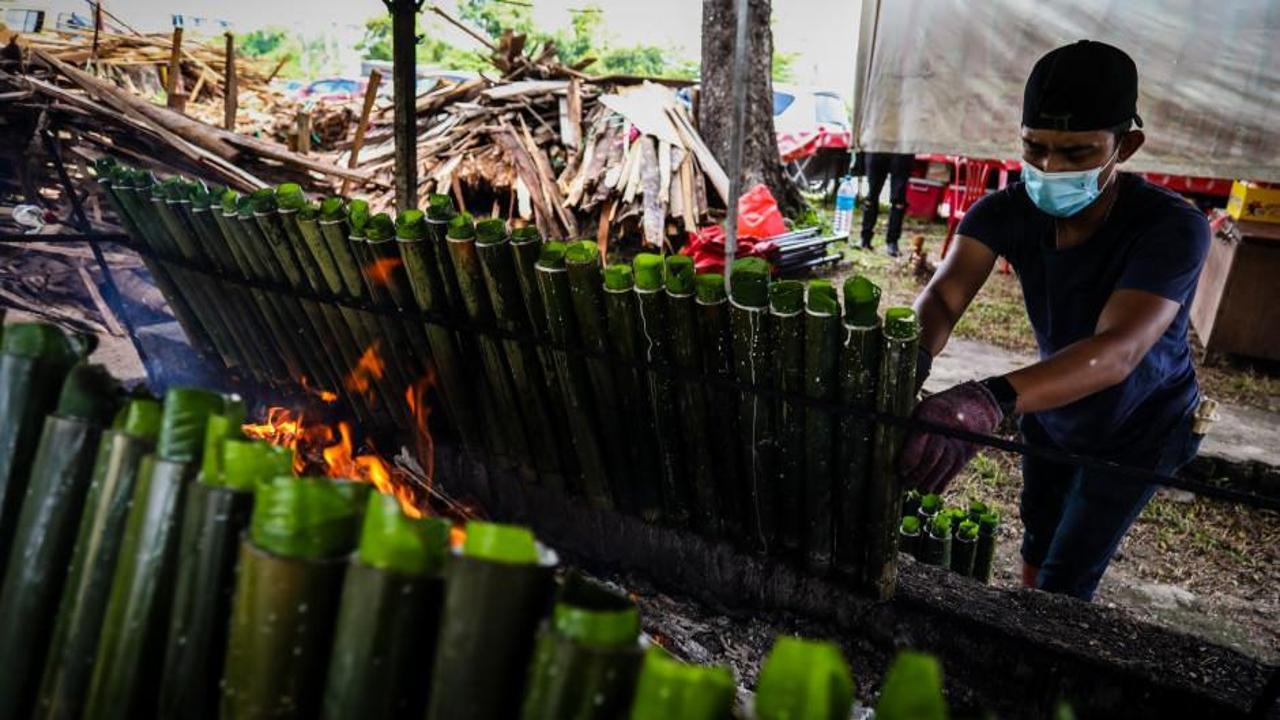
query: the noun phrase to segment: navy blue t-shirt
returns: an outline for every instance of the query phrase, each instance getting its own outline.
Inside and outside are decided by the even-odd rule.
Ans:
[[[1035,207],[1019,181],[978,201],[964,216],[956,233],[978,240],[1009,261],[1021,281],[1026,307],[1043,359],[1067,346],[1094,335],[1101,310],[1115,290],[1134,289],[1153,293],[1181,304],[1174,320],[1125,381],[1065,406],[1033,415],[1054,442],[1071,451],[1119,459],[1146,457],[1167,433],[1195,407],[1198,390],[1188,339],[1189,309],[1211,237],[1204,214],[1180,196],[1132,175],[1119,175],[1119,194],[1108,219],[1095,235],[1078,246],[1056,249],[1054,218]]]

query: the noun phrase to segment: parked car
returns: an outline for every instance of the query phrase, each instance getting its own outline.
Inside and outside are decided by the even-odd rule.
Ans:
[[[312,82],[301,90],[298,94],[299,98],[319,103],[330,102],[345,103],[355,101],[363,96],[366,85],[365,79],[337,78],[329,78]]]

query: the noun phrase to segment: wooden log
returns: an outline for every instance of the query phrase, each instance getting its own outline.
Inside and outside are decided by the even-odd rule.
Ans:
[[[182,91],[181,61],[183,33],[183,28],[181,26],[173,28],[172,42],[167,70],[166,87],[167,107],[181,111],[182,105],[179,96]]]
[[[238,107],[238,79],[236,69],[235,41],[234,34],[228,31],[225,35],[224,105],[224,129],[235,132],[236,126],[236,118]]]
[[[375,102],[382,77],[381,72],[375,68],[370,71],[360,114],[349,154],[348,168],[353,169],[357,167],[360,152],[364,144],[372,110]],[[344,177],[339,194],[345,196],[350,192],[351,179]]]

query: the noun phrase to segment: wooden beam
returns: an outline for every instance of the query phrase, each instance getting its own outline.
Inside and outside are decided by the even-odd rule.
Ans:
[[[416,207],[418,183],[416,115],[416,21],[418,5],[412,0],[384,0],[392,15],[393,98],[394,102],[393,126],[395,142],[395,186],[396,208],[401,211]]]
[[[297,149],[298,153],[304,155],[310,153],[312,127],[310,110],[298,110],[296,117]]]
[[[181,70],[181,50],[183,35],[183,27],[174,27],[166,81],[167,106],[174,109],[178,109],[178,94],[182,91]]]
[[[235,60],[235,42],[233,33],[227,32],[225,36],[224,108],[224,129],[231,131],[235,131],[236,116],[238,108],[238,84]]]
[[[369,76],[360,116],[357,125],[348,161],[348,168],[353,170],[357,167],[359,155],[365,140],[372,110],[375,103],[382,76],[380,70],[372,69]],[[351,178],[343,178],[340,194],[344,196],[350,191]]]

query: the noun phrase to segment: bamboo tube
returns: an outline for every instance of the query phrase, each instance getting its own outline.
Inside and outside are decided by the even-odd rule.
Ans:
[[[396,308],[403,309],[413,307],[415,302],[396,240],[397,236],[396,225],[387,214],[381,213],[371,218],[365,239],[365,247],[369,260],[368,264],[363,268],[367,282],[384,290],[386,296]]]
[[[773,473],[774,445],[771,403],[752,390],[739,393],[738,412],[741,479],[746,535],[741,539],[748,547],[761,552],[772,551],[777,531],[777,494]],[[736,379],[742,383],[764,387],[772,385],[773,331],[767,309],[770,268],[765,261],[755,258],[745,258],[733,261],[730,318]]]
[[[208,417],[224,408],[224,397],[204,390],[173,388],[166,394],[156,452],[135,486],[108,601],[84,713],[86,717],[110,719],[154,716],[164,657],[161,650],[168,624],[173,578],[177,568],[178,531],[186,490],[195,477],[202,453]]]
[[[540,546],[524,528],[471,521],[466,526],[466,539],[460,552],[448,558],[445,571],[445,596],[440,630],[432,673],[427,716],[429,720],[464,718],[471,720],[504,720],[518,716],[532,652],[535,628],[548,609],[554,583],[554,571],[558,560],[555,553]]]
[[[833,473],[836,455],[833,430],[836,421],[830,412],[807,407],[804,411],[804,441],[805,445],[803,527],[807,529],[805,543],[808,567],[815,572],[826,573],[832,566],[835,543],[835,526],[832,512],[835,495],[835,478]],[[809,283],[806,305],[804,337],[804,393],[810,399],[828,401],[836,399],[838,391],[838,373],[840,310],[834,287],[828,281],[814,280]]]
[[[539,632],[521,713],[522,720],[560,720],[565,717],[580,720],[608,720],[624,717],[630,706],[644,650],[639,642],[640,618],[635,604],[625,597],[570,572],[561,588],[551,619]]]
[[[519,402],[498,340],[490,335],[477,335],[476,342],[488,387],[492,393],[507,447],[512,454],[512,459],[524,469],[533,469],[533,457],[527,429],[522,421]],[[475,227],[469,214],[463,213],[454,217],[448,228],[448,249],[452,267],[457,280],[465,315],[472,323],[487,324],[493,322],[493,316],[476,248]]]
[[[662,503],[659,477],[660,471],[653,418],[648,405],[648,393],[645,374],[633,364],[640,362],[637,301],[632,270],[630,265],[608,265],[604,271],[605,306],[608,323],[608,350],[623,361],[615,370],[615,378],[623,405],[623,420],[628,438],[627,457],[633,470],[632,481],[616,500],[620,509],[652,523],[660,520]]]
[[[999,524],[999,516],[994,512],[988,512],[980,516],[979,523],[979,531],[972,576],[985,584],[989,584],[993,569],[996,540]]]
[[[943,509],[942,497],[935,493],[929,493],[921,497],[917,513],[926,527]]]
[[[924,563],[949,569],[951,563],[952,545],[952,531],[950,518],[945,516],[935,517],[921,537],[919,560]]]
[[[835,566],[840,573],[849,577],[858,577],[865,563],[867,530],[866,495],[872,468],[872,441],[874,424],[864,417],[856,415],[844,415],[840,420],[835,492]],[[843,406],[866,411],[874,407],[877,378],[879,373],[881,334],[877,309],[881,290],[861,275],[846,280],[843,288],[844,306],[843,333],[839,365],[839,401]]]
[[[290,248],[291,255],[297,259],[298,265],[307,281],[307,287],[319,293],[327,284],[318,256],[311,248],[299,227],[298,220],[299,213],[308,203],[299,185],[292,183],[285,183],[275,188],[274,195],[276,211]]]
[[[367,500],[368,484],[284,476],[257,484],[249,532],[242,541],[228,638],[220,716],[240,720],[256,718],[314,718],[320,715],[323,689],[348,554],[355,549],[362,508]]]
[[[676,395],[675,385],[668,371],[671,366],[667,324],[664,273],[664,261],[659,254],[641,253],[633,259],[633,267],[641,356],[650,369],[646,372],[649,407],[656,433],[663,504],[663,518],[669,525],[686,526],[690,518],[691,492],[681,464],[680,429],[676,404],[671,401]]]
[[[952,550],[949,566],[953,571],[965,576],[972,576],[974,571],[979,530],[979,524],[971,520],[964,519],[955,528],[952,546]]]
[[[603,453],[599,445],[595,420],[592,416],[592,404],[586,367],[582,357],[566,350],[578,347],[578,338],[574,318],[571,293],[565,265],[565,243],[549,242],[542,245],[536,268],[539,291],[551,342],[556,346],[553,351],[566,411],[569,417],[569,429],[581,471],[581,486],[577,488],[592,504],[601,507],[611,507],[614,501],[610,494]]]
[[[565,485],[559,450],[561,439],[557,437],[550,412],[540,362],[532,346],[517,340],[504,338],[501,342],[522,416],[525,422],[536,468],[542,481],[553,487],[563,489]],[[497,327],[505,332],[523,335],[529,334],[527,315],[523,309],[505,222],[499,219],[481,221],[476,227],[475,251],[480,267],[489,302]]]
[[[134,484],[145,468],[143,458],[153,450],[160,419],[160,404],[152,399],[135,399],[128,402],[113,424],[103,435],[88,492],[44,668],[34,717],[44,720],[72,720],[80,717],[91,674],[95,654]]]
[[[18,323],[5,328],[0,343],[0,419],[0,573],[11,552],[11,540],[17,528],[33,460],[38,448],[45,417],[56,408],[65,376],[77,360],[77,351],[72,342],[56,327],[42,323]]]
[[[444,591],[442,571],[448,546],[450,526],[443,518],[410,519],[404,515],[395,497],[373,492],[365,511],[359,544],[346,572],[325,688],[322,717],[328,720],[420,718],[426,709],[428,685],[421,680],[430,674],[430,661],[434,654]]]
[[[604,303],[604,289],[598,248],[593,240],[570,243],[565,252],[565,261],[578,336],[585,350],[598,356],[586,358],[585,363],[589,378],[594,410],[613,497],[620,499],[635,482],[627,452],[628,439],[622,428],[621,418],[624,411],[613,371],[609,361],[602,356],[608,353],[608,336]]]
[[[921,526],[920,517],[913,515],[903,516],[899,529],[899,550],[918,558],[920,550]]]
[[[454,333],[435,322],[427,321],[424,330],[439,379],[438,390],[442,396],[450,418],[456,425],[463,444],[471,451],[481,450],[484,446],[474,390],[465,370],[464,361]],[[433,249],[426,239],[427,229],[425,214],[417,210],[407,210],[396,218],[397,245],[414,302],[419,309],[427,313],[443,313],[443,297]]]
[[[547,317],[543,309],[538,283],[536,267],[543,240],[534,225],[512,229],[510,245],[514,269],[522,300],[528,319],[528,327],[536,341],[535,349],[544,380],[547,384],[549,404],[556,428],[569,428],[569,418],[564,402],[564,394],[556,368],[555,356],[547,342],[549,338]],[[562,465],[567,476],[576,476],[579,470],[577,458],[571,439],[564,433],[560,433]]]
[[[716,486],[716,471],[712,449],[710,417],[705,390],[701,383],[684,378],[676,380],[680,433],[685,443],[695,527],[712,536],[720,535],[721,529],[719,506],[722,501]],[[671,364],[682,372],[699,375],[702,370],[702,358],[698,342],[698,308],[695,298],[695,276],[692,258],[682,255],[672,255],[665,259],[666,314]]]
[[[716,386],[705,392],[710,409],[706,433],[710,440],[709,451],[716,469],[718,508],[721,535],[739,540],[745,537],[743,495],[738,472],[739,452],[739,436],[737,411],[738,398],[735,390],[722,386]],[[698,317],[698,340],[701,353],[700,367],[707,376],[730,382],[734,377],[733,346],[729,325],[729,305],[723,276],[717,272],[695,276],[695,289]]]
[[[45,418],[7,562],[0,592],[0,717],[17,718],[29,717],[34,707],[41,673],[56,619],[56,611],[74,546],[80,513],[90,485],[99,439],[115,410],[119,386],[101,365],[79,364],[69,372],[63,384],[57,409]]]
[[[359,299],[365,296],[363,280],[358,263],[350,248],[346,203],[342,197],[328,197],[320,204],[318,224],[328,253],[341,280],[342,286],[350,298]],[[317,250],[317,257],[321,253]]]
[[[806,520],[817,523],[817,518],[804,518],[809,491],[804,482],[806,469],[805,416],[803,408],[785,399],[775,402],[774,433],[776,444],[774,474],[774,486],[777,493],[778,547],[788,554],[801,555],[805,548]],[[774,336],[774,385],[781,393],[800,394],[805,393],[805,289],[802,282],[791,280],[780,280],[770,284],[770,315]]]
[[[803,718],[814,720],[845,720],[851,716],[854,698],[854,682],[849,668],[838,647],[832,643],[784,636],[778,638],[760,670],[754,701],[754,717],[758,720],[789,720]]]
[[[892,595],[897,579],[897,528],[901,510],[902,491],[896,469],[896,465],[904,434],[901,428],[879,423],[875,433],[875,471],[872,476],[867,497],[868,562],[864,574],[864,588],[885,600]],[[915,376],[919,329],[914,311],[905,307],[894,307],[885,312],[879,386],[877,392],[877,410],[904,418],[909,416],[915,403]]]
[[[727,720],[731,718],[736,686],[732,673],[728,668],[721,666],[706,666],[686,664],[671,657],[661,647],[653,647],[646,654],[637,683],[634,702],[629,716],[630,720],[669,720],[674,717],[683,720]]]

